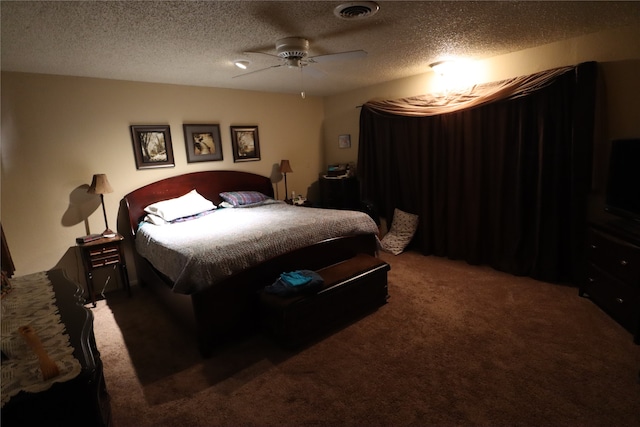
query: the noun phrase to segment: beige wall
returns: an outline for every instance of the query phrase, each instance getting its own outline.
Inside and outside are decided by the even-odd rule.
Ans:
[[[49,269],[57,265],[64,267],[71,277],[81,281],[81,264],[74,247],[75,237],[104,230],[104,221],[98,198],[87,196],[85,190],[94,173],[106,173],[115,192],[104,196],[110,228],[115,229],[119,201],[128,191],[165,177],[207,169],[226,169],[241,170],[271,176],[273,168],[284,158],[290,159],[294,173],[288,175],[288,188],[304,195],[324,163],[321,154],[322,101],[318,98],[242,91],[31,74],[2,73],[2,164],[1,195],[2,223],[18,272],[24,274]],[[133,124],[170,124],[175,164],[173,168],[136,170],[129,127]],[[220,125],[224,160],[217,162],[187,163],[182,124],[216,123]],[[234,163],[231,147],[230,125],[258,125],[261,154],[261,161]],[[280,181],[275,189],[284,198],[284,185]],[[88,208],[91,212],[86,223],[82,220]]]
[[[289,190],[305,195],[327,164],[357,161],[359,106],[371,98],[391,99],[439,91],[438,77],[429,72],[417,76],[361,89],[324,99],[221,89],[26,74],[2,73],[1,184],[1,219],[19,273],[23,274],[63,266],[71,278],[82,281],[80,263],[74,248],[74,237],[91,232],[101,232],[104,227],[101,209],[84,191],[94,173],[107,173],[115,192],[105,196],[109,225],[115,227],[119,200],[128,192],[142,185],[169,176],[206,169],[235,169],[269,175],[282,158],[290,159],[294,173],[288,175]],[[637,98],[640,84],[640,29],[630,28],[600,33],[497,57],[478,62],[473,75],[477,82],[497,80],[591,60],[602,62],[603,77],[607,87],[605,139],[640,136],[640,102]],[[131,124],[170,124],[176,167],[168,169],[136,170],[129,128]],[[183,123],[220,123],[224,158],[223,162],[187,163],[182,127]],[[233,163],[229,129],[230,125],[258,125],[262,159],[257,162]],[[342,134],[351,134],[352,148],[338,149],[338,136]],[[85,209],[91,210],[87,222],[82,220]],[[283,199],[283,185],[281,181],[276,188]]]
[[[597,61],[603,63],[601,69],[607,87],[608,121],[605,139],[640,136],[640,100],[637,96],[640,91],[640,51],[640,28],[628,27],[580,37],[478,61],[469,66],[464,76],[467,85],[502,80],[507,78],[530,74],[557,67],[577,64],[588,61]],[[359,106],[371,99],[393,99],[442,92],[442,78],[430,71],[423,74],[324,98],[325,119],[324,130],[324,156],[327,163],[344,163],[357,161],[359,130]],[[352,149],[338,149],[338,138],[339,134],[351,134]]]

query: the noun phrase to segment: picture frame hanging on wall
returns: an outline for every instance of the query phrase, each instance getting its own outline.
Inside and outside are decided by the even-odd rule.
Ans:
[[[258,126],[230,126],[232,143],[234,162],[255,161],[260,160],[260,150],[258,130]]]
[[[343,135],[339,135],[338,142],[338,144],[339,148],[343,149],[347,148],[351,148],[351,139],[350,134],[341,134]]]
[[[220,126],[217,124],[184,124],[183,126],[187,157],[187,163],[210,161],[223,161],[223,154],[221,141]]]
[[[162,168],[175,166],[169,125],[132,125],[130,127],[136,164],[137,169]]]

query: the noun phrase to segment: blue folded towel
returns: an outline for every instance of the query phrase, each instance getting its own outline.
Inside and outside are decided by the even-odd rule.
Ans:
[[[297,294],[313,292],[321,287],[324,283],[323,279],[317,272],[310,270],[297,270],[295,271],[282,273],[278,279],[271,285],[265,287],[265,292],[284,296],[288,296]]]
[[[282,273],[280,277],[284,282],[292,286],[300,286],[309,283],[313,278],[308,275],[304,274],[304,272],[300,271],[292,271],[294,272]]]

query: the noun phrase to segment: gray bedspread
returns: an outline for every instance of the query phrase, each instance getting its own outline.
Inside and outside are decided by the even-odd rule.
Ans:
[[[374,221],[365,213],[353,211],[312,208],[292,206],[279,201],[272,201],[262,205],[240,208],[223,208],[201,218],[173,224],[160,226],[144,223],[138,229],[135,242],[137,252],[152,263],[154,267],[174,281],[173,290],[178,293],[190,294],[211,286],[229,276],[279,255],[329,238],[357,234],[377,234],[378,230]]]

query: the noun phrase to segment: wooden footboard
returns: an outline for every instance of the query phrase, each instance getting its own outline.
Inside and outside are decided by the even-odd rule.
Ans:
[[[144,259],[135,254],[139,283],[144,286],[149,286],[159,297],[170,315],[188,330],[195,330],[198,347],[203,357],[209,357],[215,349],[220,345],[259,330],[259,293],[264,287],[273,283],[281,273],[301,269],[317,270],[353,257],[360,252],[375,256],[377,247],[375,235],[355,235],[326,240],[280,256],[237,274],[206,290],[190,295],[174,293],[171,289],[171,284]]]
[[[326,240],[280,256],[231,277],[219,286],[213,287],[205,291],[192,295],[193,308],[198,330],[198,344],[201,352],[206,358],[218,344],[257,330],[259,326],[259,293],[264,287],[273,283],[281,273],[301,269],[316,270],[353,257],[359,253],[376,254],[377,243],[375,235],[356,235]]]

